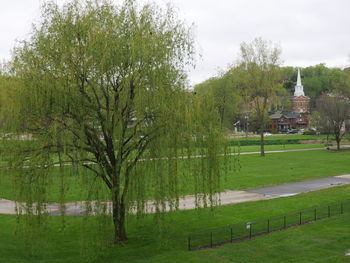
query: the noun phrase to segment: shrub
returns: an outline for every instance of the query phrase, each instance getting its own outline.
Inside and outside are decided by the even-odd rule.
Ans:
[[[300,143],[300,139],[277,139],[275,140],[265,140],[264,143],[266,145],[275,145],[292,144],[298,144]],[[245,146],[260,145],[260,140],[258,139],[254,140],[230,140],[229,142],[229,146],[238,146],[236,145]]]
[[[316,135],[316,131],[312,130],[306,130],[308,131],[304,131],[303,134],[304,135]]]

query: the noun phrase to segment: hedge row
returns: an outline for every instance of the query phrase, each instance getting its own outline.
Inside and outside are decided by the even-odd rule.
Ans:
[[[278,139],[274,140],[265,140],[264,143],[266,145],[276,145],[293,144],[298,144],[300,143],[300,139],[284,139],[286,140],[281,139]],[[236,146],[240,145],[241,146],[260,145],[260,139],[255,139],[257,140],[230,140],[229,142],[229,146]]]

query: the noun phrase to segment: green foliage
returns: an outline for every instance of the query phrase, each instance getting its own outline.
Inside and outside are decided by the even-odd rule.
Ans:
[[[18,80],[14,77],[9,76],[4,73],[2,75],[0,71],[0,134],[4,132],[14,131],[13,130],[13,126],[15,125],[10,125],[15,121],[11,119],[11,115],[15,112],[17,111],[14,102],[16,94],[16,90],[18,87]]]
[[[312,108],[316,108],[316,100],[322,93],[327,92],[343,93],[348,95],[349,85],[350,85],[349,76],[347,73],[339,68],[329,68],[324,65],[326,64],[318,64],[320,65],[311,66],[301,69],[302,79],[302,83],[304,87],[305,94],[311,98],[311,104]],[[293,94],[297,76],[296,69],[292,67],[282,67],[281,70],[282,78],[284,82],[283,86],[289,93],[291,95]]]
[[[265,145],[275,145],[292,144],[299,144],[301,140],[297,139],[277,139],[275,140],[267,140],[265,141]],[[256,145],[260,145],[260,140],[258,139],[254,139],[256,140],[230,140],[229,143],[230,146],[236,146],[240,145],[241,146]]]
[[[298,135],[270,136],[265,138],[265,144],[268,145],[273,145],[294,144],[300,144],[302,140],[303,141],[315,141],[313,140],[323,141],[327,139],[327,135],[316,135],[316,132],[312,131],[307,131],[302,135]],[[229,141],[229,145],[238,145],[242,146],[249,145],[260,145],[260,140],[256,137],[252,137],[254,138],[244,138],[230,139]],[[330,138],[328,139],[334,139],[334,137]]]
[[[294,67],[289,66],[285,66],[280,68],[281,80],[283,82],[283,86],[286,91],[287,91],[289,95],[293,95],[292,94],[294,91],[295,84],[297,80],[297,72]]]
[[[240,63],[236,70],[239,77],[239,84],[245,105],[245,111],[250,113],[250,127],[258,132],[261,136],[261,156],[264,156],[264,136],[263,134],[271,120],[269,117],[269,111],[276,102],[278,97],[277,95],[282,86],[278,82],[280,73],[279,69],[281,49],[278,46],[259,38],[249,43],[242,42],[240,49]]]
[[[303,132],[303,135],[316,135],[316,131],[314,130],[307,130]]]
[[[241,99],[239,95],[239,90],[236,82],[235,75],[230,71],[229,71],[221,75],[207,80],[199,84],[194,87],[194,92],[199,96],[211,97],[218,113],[220,117],[220,121],[221,127],[225,127],[227,129],[232,130],[233,126],[233,123],[237,120],[237,116],[239,112],[239,108],[241,103]]]
[[[213,196],[220,187],[221,167],[226,158],[217,159],[217,155],[225,151],[218,117],[213,104],[194,96],[185,89],[184,66],[192,64],[194,51],[191,30],[178,20],[170,7],[164,11],[151,3],[139,7],[135,1],[125,1],[121,6],[116,6],[107,1],[72,1],[60,7],[51,1],[44,6],[40,23],[34,28],[29,40],[22,42],[14,51],[12,71],[18,80],[15,106],[19,110],[10,116],[14,125],[21,134],[32,135],[32,139],[10,152],[12,156],[10,163],[19,175],[15,177],[20,200],[26,200],[26,214],[45,214],[45,207],[52,182],[50,170],[55,165],[61,165],[59,184],[60,203],[64,203],[67,187],[67,180],[63,165],[68,159],[76,171],[72,174],[79,177],[87,200],[97,200],[97,206],[92,205],[90,211],[97,207],[103,212],[112,214],[115,234],[114,239],[116,243],[126,240],[126,215],[133,210],[140,214],[145,212],[146,194],[154,200],[159,213],[169,205],[171,209],[177,209],[180,190],[187,178],[193,178],[198,201],[211,205],[217,203]],[[179,169],[181,156],[190,156],[197,147],[203,157],[200,162],[183,162],[188,168]],[[111,212],[104,209],[100,202],[107,199],[112,200]],[[25,171],[22,166],[32,167]]]

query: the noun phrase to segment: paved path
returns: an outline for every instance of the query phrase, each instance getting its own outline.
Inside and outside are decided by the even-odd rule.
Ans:
[[[307,151],[320,150],[324,150],[327,148],[325,147],[318,147],[316,148],[309,148],[295,149],[279,150],[275,150],[265,151],[265,155],[267,153],[277,153],[292,152]],[[260,154],[260,151],[255,151],[257,152],[240,152],[239,155],[245,155],[256,154]],[[238,153],[231,153],[228,155],[238,155]]]
[[[279,150],[275,150],[265,151],[265,155],[267,153],[275,153],[292,152],[308,151],[319,150],[325,150],[329,147],[319,147],[315,148],[307,148],[295,149]],[[260,151],[255,151],[257,152],[241,152],[240,155],[258,154],[260,154]],[[341,149],[344,148],[350,147],[350,145],[341,145]],[[333,146],[329,148],[332,149],[336,149],[336,146]],[[228,155],[237,155],[237,153],[231,153]]]
[[[261,200],[265,200],[295,195],[308,192],[337,186],[350,184],[350,174],[344,175],[319,179],[311,180],[268,187],[253,189],[245,191],[234,191],[230,190],[220,193],[220,205],[224,205]],[[79,202],[73,202],[65,203],[66,215],[83,215],[85,210],[86,203],[84,200]],[[16,214],[16,205],[21,206],[22,204],[10,200],[0,199],[0,214]],[[179,209],[184,210],[195,209],[195,197],[192,195],[188,195],[180,199],[179,204]],[[47,210],[50,215],[60,215],[60,206],[56,203],[47,204]],[[154,201],[149,200],[146,204],[146,209],[147,213],[154,213],[155,211]],[[109,210],[111,207],[111,203],[109,202],[104,203]],[[95,207],[94,202],[91,206]],[[170,210],[169,206],[165,209]]]
[[[280,197],[291,196],[307,192],[319,190],[342,185],[350,184],[350,175],[342,175],[340,176],[330,177],[305,181],[293,183],[284,184],[275,186],[259,188],[246,191],[252,193],[261,194],[265,196],[269,199]]]

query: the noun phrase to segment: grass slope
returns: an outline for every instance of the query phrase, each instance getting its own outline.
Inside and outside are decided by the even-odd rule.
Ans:
[[[257,155],[244,155],[240,156],[240,162],[241,166],[240,170],[228,174],[225,179],[223,185],[223,189],[243,190],[266,186],[306,180],[338,175],[343,174],[350,173],[350,169],[349,162],[350,152],[329,152],[322,150],[316,150],[314,151],[297,152],[275,153],[268,154],[264,157],[260,157]]]
[[[166,231],[160,235],[153,216],[146,216],[141,222],[131,217],[128,226],[128,231],[130,239],[124,246],[104,248],[105,249],[88,248],[88,258],[81,257],[80,236],[82,218],[76,217],[66,217],[66,231],[60,231],[60,217],[49,217],[47,238],[41,243],[39,249],[30,255],[28,247],[24,245],[22,234],[13,234],[16,227],[16,217],[0,215],[0,262],[12,263],[47,262],[88,262],[90,258],[95,262],[108,262],[112,263],[123,262],[221,262],[347,262],[344,253],[350,246],[350,213],[306,225],[296,228],[278,232],[241,243],[226,245],[216,249],[190,252],[186,250],[186,238],[189,233],[241,222],[252,221],[259,218],[265,218],[319,205],[350,198],[350,186],[342,186],[334,188],[290,197],[219,207],[213,210],[205,209],[186,211],[179,211],[168,214],[164,223]],[[94,231],[93,225],[88,223],[87,230]],[[89,241],[97,237],[93,235]]]
[[[265,151],[284,150],[300,149],[315,148],[325,148],[325,144],[287,144],[283,145],[265,145]],[[239,150],[241,152],[260,152],[260,146],[250,145],[252,146],[241,146]],[[234,148],[230,148],[231,152],[235,151],[236,152],[238,151],[238,147]],[[343,143],[346,144],[348,143]]]
[[[223,177],[221,191],[228,189],[235,190],[244,190],[261,187],[318,178],[350,173],[350,169],[349,162],[350,152],[328,152],[324,150],[314,150],[316,151],[298,152],[275,153],[267,154],[265,157],[261,157],[257,154],[249,155],[241,155],[239,158],[241,168],[235,171],[231,170]],[[86,198],[81,186],[82,182],[80,177],[73,174],[70,167],[65,167],[67,175],[65,179],[67,184],[67,190],[65,196],[65,201],[73,201],[82,200]],[[11,178],[11,171],[7,169],[6,173],[0,176],[0,198],[15,199],[13,182]],[[58,168],[53,170],[52,179],[52,185],[50,189],[50,202],[58,202],[60,193]],[[188,178],[186,183],[181,190],[181,194],[189,194],[193,193],[193,184]]]
[[[231,245],[227,245],[214,250],[195,252],[195,257],[199,259],[198,262],[220,262],[224,263],[233,262],[277,262],[275,263],[285,262],[350,262],[350,258],[344,255],[350,248],[350,237],[348,229],[350,228],[350,214],[336,217],[280,232],[273,233],[269,235],[241,243]]]

